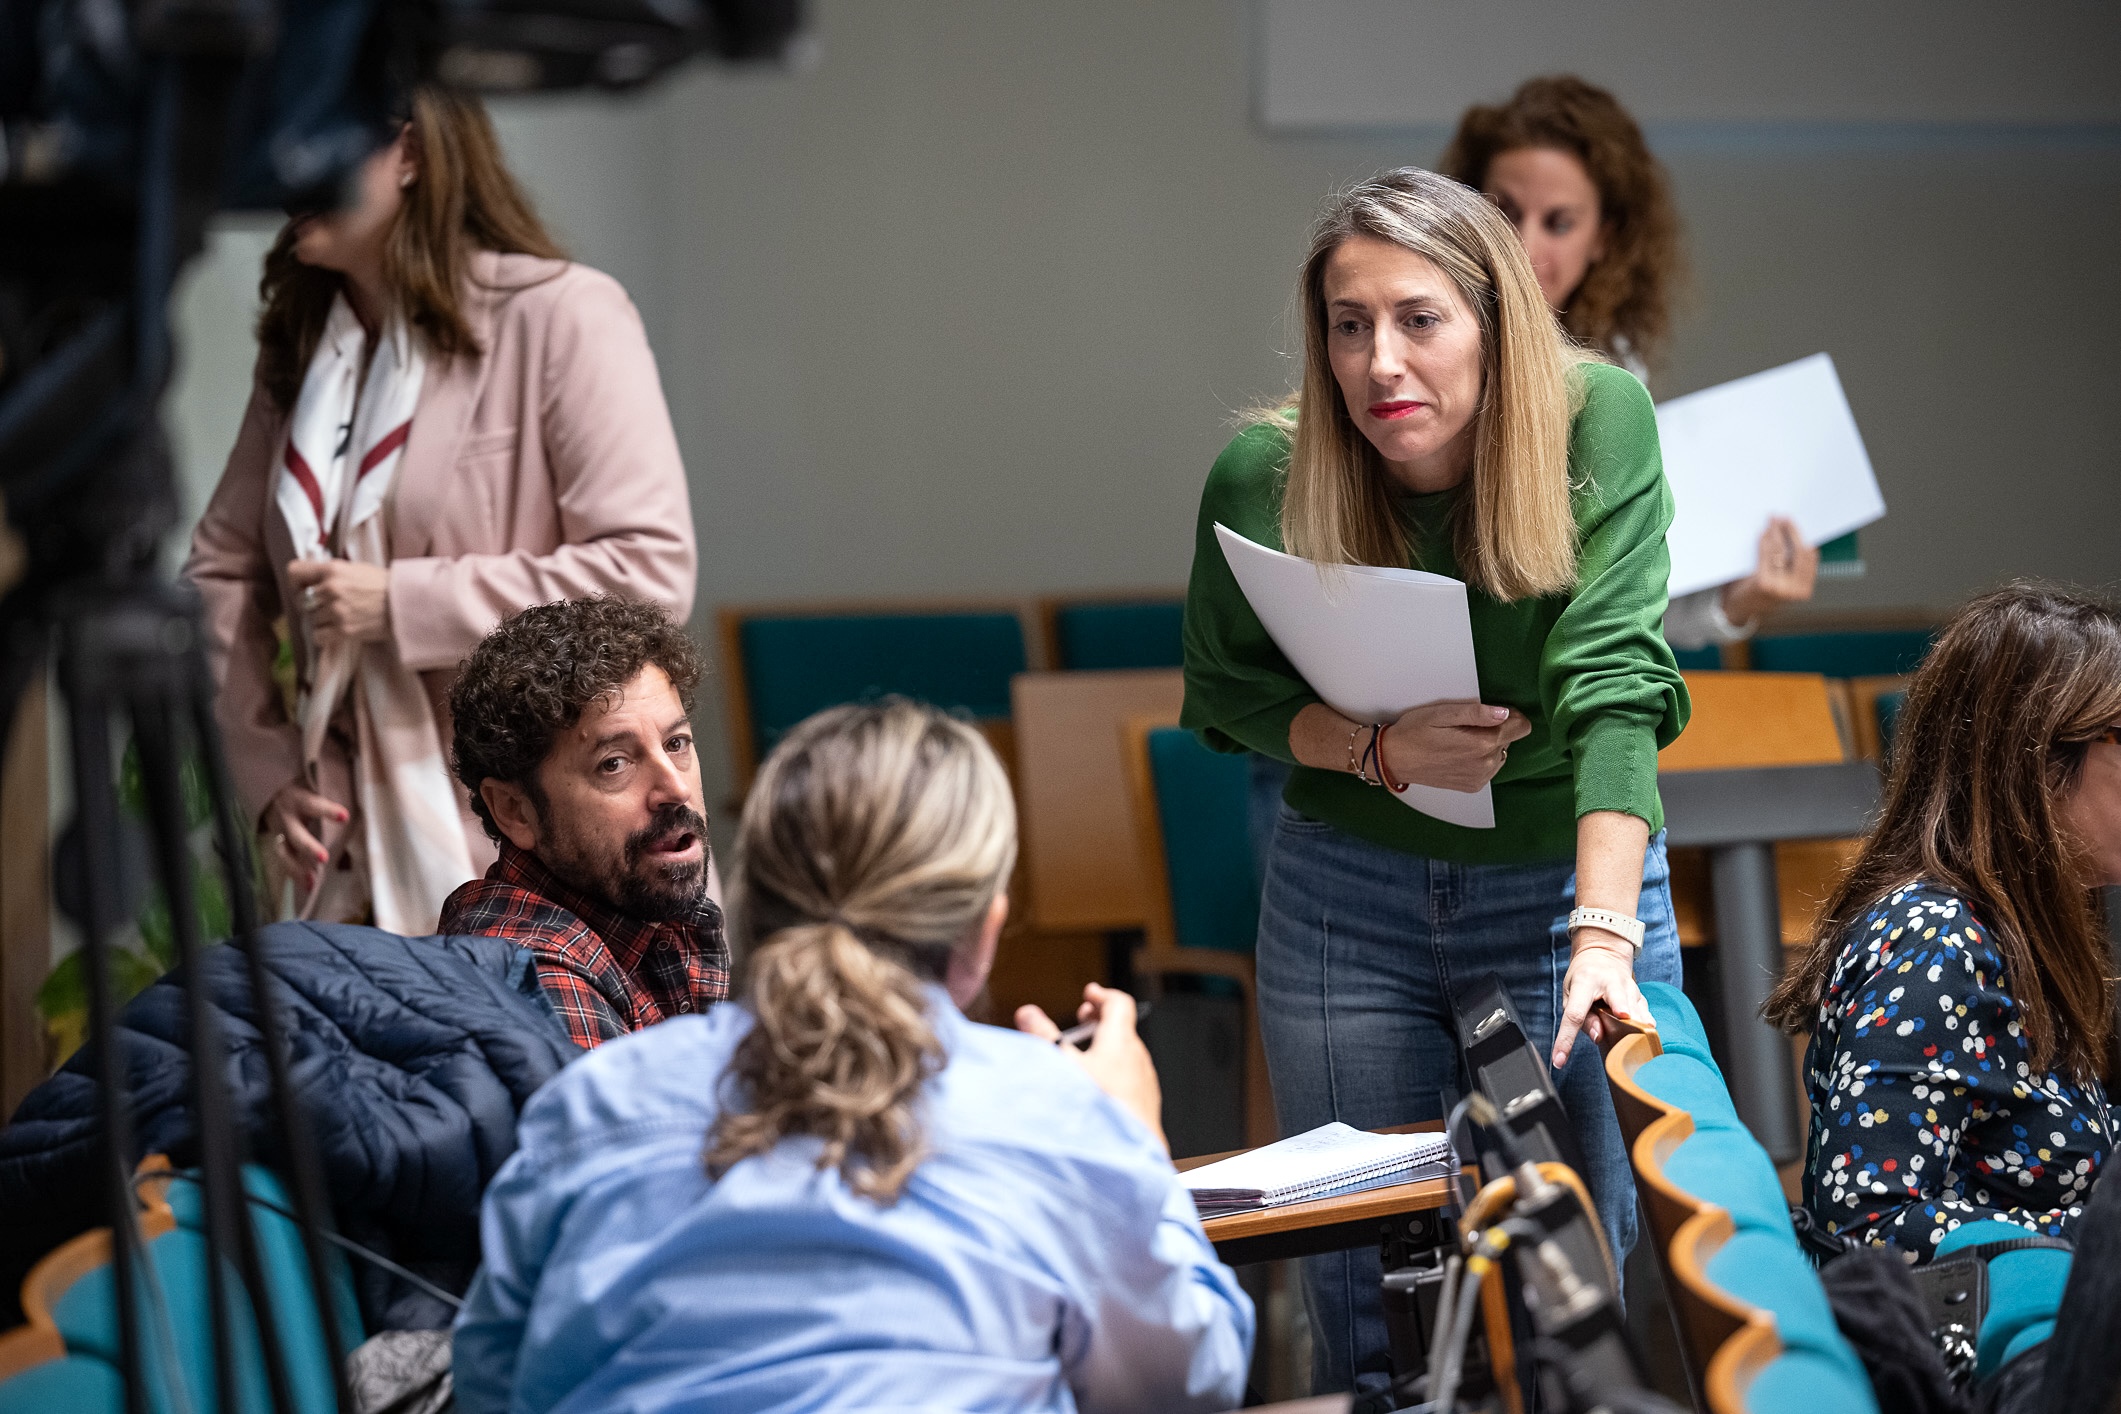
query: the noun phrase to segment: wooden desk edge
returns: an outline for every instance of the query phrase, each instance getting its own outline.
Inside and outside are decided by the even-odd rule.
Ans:
[[[1203,1230],[1211,1243],[1219,1244],[1235,1240],[1443,1208],[1453,1199],[1449,1176],[1438,1176],[1342,1195],[1203,1219]]]
[[[1453,1199],[1450,1176],[1439,1175],[1353,1193],[1202,1219],[1204,1233],[1213,1244],[1342,1223],[1440,1209]],[[1174,1161],[1174,1167],[1183,1173],[1244,1151],[1195,1156]],[[1441,1132],[1442,1121],[1425,1121],[1379,1129],[1379,1133]]]

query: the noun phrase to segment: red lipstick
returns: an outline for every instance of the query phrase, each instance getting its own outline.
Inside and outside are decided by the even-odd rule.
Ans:
[[[1372,417],[1382,420],[1394,420],[1404,418],[1426,406],[1419,401],[1405,400],[1395,400],[1370,404],[1367,410]]]

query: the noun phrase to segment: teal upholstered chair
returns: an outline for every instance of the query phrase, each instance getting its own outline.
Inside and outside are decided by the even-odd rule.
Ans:
[[[0,1380],[0,1414],[122,1414],[124,1407],[123,1379],[116,1366],[94,1357],[68,1355],[33,1365]]]
[[[1890,750],[1898,717],[1906,701],[1906,690],[1880,693],[1874,703],[1875,721],[1882,754]]]
[[[204,1236],[179,1227],[147,1240],[140,1306],[145,1365],[157,1414],[174,1414],[186,1405],[174,1392],[181,1389],[190,1406],[202,1414],[218,1414],[228,1406],[216,1403]],[[83,1274],[53,1301],[50,1313],[70,1353],[90,1356],[116,1366],[120,1360],[112,1268],[107,1262]],[[231,1323],[238,1407],[246,1414],[271,1408],[257,1328],[232,1268],[225,1286],[235,1318]],[[307,1408],[329,1409],[329,1403]]]
[[[1178,975],[1223,979],[1241,994],[1246,1038],[1245,1107],[1247,1144],[1270,1143],[1275,1134],[1271,1098],[1259,1034],[1254,963],[1260,893],[1247,834],[1248,758],[1211,751],[1190,732],[1157,718],[1137,718],[1123,726],[1130,799],[1148,898],[1145,940],[1135,957],[1136,971],[1153,983]]]
[[[1717,670],[1723,667],[1721,648],[1713,644],[1702,647],[1689,649],[1673,648],[1673,654],[1678,667],[1683,671]]]
[[[1751,640],[1749,662],[1754,671],[1818,673],[1836,679],[1912,674],[1926,654],[1935,636],[1932,629],[1877,629],[1833,632],[1763,635]]]
[[[218,1414],[207,1278],[207,1249],[196,1182],[180,1174],[167,1183],[167,1211],[151,1209],[141,1222],[145,1244],[141,1304],[144,1365],[154,1414],[175,1414],[186,1407],[200,1414]],[[335,1409],[335,1385],[294,1220],[253,1202],[251,1211],[276,1331],[299,1414],[327,1414]],[[114,1285],[106,1234],[96,1234],[61,1249],[33,1274],[24,1291],[32,1322],[48,1319],[63,1341],[68,1355],[103,1363],[115,1378],[119,1355]],[[237,1388],[233,1408],[247,1414],[271,1407],[259,1328],[233,1263],[225,1271]],[[349,1275],[335,1254],[331,1266],[340,1319],[339,1342],[343,1352],[363,1339]],[[254,1167],[244,1173],[252,1197],[284,1207],[287,1197],[270,1172]],[[101,1377],[91,1370],[65,1377],[92,1387]],[[71,1248],[87,1257],[65,1257]]]
[[[333,1397],[327,1353],[319,1325],[307,1259],[292,1200],[276,1175],[261,1166],[247,1165],[243,1172],[264,1280],[273,1297],[277,1334],[289,1361],[297,1399],[304,1408],[329,1408]],[[337,1343],[342,1356],[365,1339],[350,1269],[341,1250],[327,1243],[324,1261],[338,1311]],[[167,1186],[167,1202],[180,1230],[204,1233],[203,1197],[194,1173],[181,1174]]]
[[[732,749],[740,788],[747,787],[757,764],[788,729],[825,707],[899,694],[990,722],[1009,717],[1011,678],[1029,666],[1022,614],[1014,604],[982,608],[826,613],[792,609],[727,609],[719,614]]]
[[[1183,599],[1176,596],[1130,600],[1044,601],[1040,617],[1047,627],[1054,668],[1072,671],[1099,671],[1182,667]]]
[[[2059,1248],[2031,1248],[1997,1254],[1987,1260],[1988,1306],[1982,1320],[1977,1348],[1977,1378],[1987,1378],[2022,1353],[2052,1337],[2074,1254]],[[1938,1261],[1980,1245],[2024,1239],[2029,1235],[2025,1228],[1995,1220],[1963,1224],[1946,1234],[1936,1249]]]
[[[1718,1412],[1787,1407],[1776,1402],[1799,1384],[1811,1391],[1806,1414],[1876,1414],[1875,1400],[1862,1366],[1838,1331],[1817,1275],[1795,1240],[1778,1174],[1769,1156],[1743,1125],[1713,1059],[1697,1012],[1679,988],[1651,981],[1641,984],[1657,1033],[1624,1037],[1607,1054],[1607,1071],[1624,1130],[1634,1135],[1630,1150],[1651,1229],[1663,1242],[1659,1254],[1698,1398]],[[1761,1329],[1763,1312],[1772,1322],[1772,1332]]]

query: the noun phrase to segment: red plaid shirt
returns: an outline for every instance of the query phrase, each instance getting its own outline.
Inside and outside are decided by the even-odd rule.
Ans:
[[[720,907],[707,899],[687,918],[657,923],[624,917],[604,903],[563,885],[538,859],[503,840],[497,861],[483,878],[462,884],[445,902],[438,927],[444,934],[500,936],[532,952],[539,982],[574,1041],[585,1049],[676,1015],[702,1011],[729,995],[730,959]]]

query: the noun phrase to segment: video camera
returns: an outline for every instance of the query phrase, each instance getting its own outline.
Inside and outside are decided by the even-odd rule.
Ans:
[[[0,601],[0,745],[26,688],[54,657],[68,715],[77,817],[70,832],[97,1072],[119,1359],[128,1414],[169,1402],[145,1356],[142,1294],[164,1298],[141,1268],[126,1100],[114,1056],[111,938],[137,891],[125,861],[134,855],[115,808],[113,727],[129,724],[149,807],[154,859],[184,972],[198,977],[199,935],[181,775],[187,759],[203,768],[238,948],[245,954],[317,1312],[338,1309],[324,1257],[325,1189],[295,1090],[258,940],[247,821],[236,807],[214,722],[213,695],[192,596],[156,576],[156,549],[176,520],[176,496],[158,413],[171,368],[169,293],[217,210],[333,208],[363,159],[390,140],[415,88],[433,82],[483,90],[630,89],[694,55],[743,62],[787,58],[800,35],[801,0],[0,0],[0,493],[27,564]],[[239,1179],[244,1146],[222,1084],[215,1014],[197,985],[187,988],[215,1376],[224,1406],[232,1396],[233,1323],[223,1273],[234,1273],[255,1313],[273,1309]],[[274,1411],[293,1414],[293,1384],[274,1320],[254,1323]],[[332,1321],[321,1333],[341,1411],[353,1409]]]

